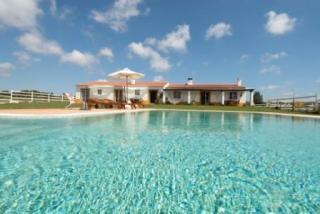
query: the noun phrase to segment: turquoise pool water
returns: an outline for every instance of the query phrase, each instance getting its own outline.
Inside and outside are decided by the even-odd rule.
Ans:
[[[65,213],[111,211],[119,213],[128,212],[199,213],[269,212],[280,213],[320,213],[320,120],[238,113],[214,113],[157,111],[155,112],[132,113],[86,118],[52,119],[0,119],[0,213],[44,212]]]

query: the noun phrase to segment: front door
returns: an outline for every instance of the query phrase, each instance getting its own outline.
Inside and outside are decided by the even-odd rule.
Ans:
[[[123,90],[121,89],[116,89],[114,90],[115,94],[115,98],[116,102],[123,101]]]
[[[150,90],[149,93],[150,103],[156,103],[157,99],[157,95],[158,91],[154,90]]]
[[[201,94],[201,103],[202,105],[206,105],[209,104],[210,97],[210,93],[207,91],[202,91]]]

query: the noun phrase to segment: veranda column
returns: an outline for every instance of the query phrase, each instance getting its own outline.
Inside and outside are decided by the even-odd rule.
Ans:
[[[250,91],[250,106],[254,106],[254,91]]]
[[[187,97],[188,101],[187,99],[188,104],[191,104],[191,91],[188,91],[188,99]]]
[[[223,90],[221,93],[221,104],[224,105],[225,103],[225,93]]]
[[[164,105],[166,102],[166,93],[167,92],[163,91],[162,102]]]

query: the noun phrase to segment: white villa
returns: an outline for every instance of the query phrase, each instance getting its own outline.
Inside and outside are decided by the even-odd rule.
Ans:
[[[133,99],[142,100],[145,104],[152,103],[192,104],[201,104],[205,105],[209,104],[216,105],[246,105],[244,104],[254,105],[253,100],[254,89],[249,89],[242,85],[241,80],[237,79],[236,83],[222,84],[195,84],[191,78],[188,78],[187,83],[154,82],[141,82],[131,81],[128,85],[128,98]],[[77,85],[77,99],[83,100],[83,98],[107,99],[115,101],[120,101],[124,99],[126,84],[125,82],[94,81],[96,82],[81,83]]]

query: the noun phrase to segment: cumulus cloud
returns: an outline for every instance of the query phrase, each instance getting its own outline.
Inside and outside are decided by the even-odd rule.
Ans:
[[[293,30],[295,26],[297,19],[293,17],[291,17],[286,13],[281,13],[277,14],[277,13],[273,11],[269,11],[266,15],[267,19],[268,19],[266,25],[265,24],[265,29],[270,33],[276,35],[282,35]]]
[[[261,58],[261,62],[265,63],[269,63],[269,62],[278,60],[287,56],[287,53],[283,51],[282,52],[276,53],[265,53]]]
[[[182,51],[186,51],[187,47],[187,42],[190,41],[191,37],[190,35],[189,26],[187,25],[178,25],[175,30],[167,34],[163,40],[158,41],[158,48],[161,50],[166,51],[171,50]],[[154,40],[150,40],[149,38],[149,43],[155,42]]]
[[[37,18],[43,13],[38,4],[39,0],[1,0],[0,3],[0,25],[17,28],[23,30],[35,29],[37,26]]]
[[[105,48],[101,48],[98,54],[100,56],[106,57],[109,61],[112,61],[114,56],[112,51],[113,50],[107,47],[103,47]]]
[[[268,86],[264,86],[259,89],[263,90],[273,90],[279,88],[279,86],[277,85],[266,85]]]
[[[37,58],[32,57],[30,54],[24,51],[17,51],[19,52],[14,52],[13,54],[17,59],[20,64],[27,65],[31,63],[32,62],[36,62],[40,60]]]
[[[162,76],[160,75],[156,75],[158,76],[155,76],[153,80],[156,82],[164,82],[165,80],[166,79]]]
[[[230,24],[227,24],[223,22],[221,22],[214,25],[210,25],[206,32],[205,38],[208,40],[209,39],[213,37],[216,39],[218,39],[222,38],[226,36],[230,36],[232,35],[231,26]]]
[[[99,11],[93,10],[91,14],[92,18],[97,22],[104,24],[106,24],[112,29],[115,31],[119,32],[123,32],[127,30],[127,22],[132,18],[141,15],[141,12],[138,7],[142,2],[142,0],[116,0],[111,8],[110,8],[103,12]]]
[[[249,55],[247,54],[242,54],[240,57],[240,62],[244,63],[245,62],[249,59]]]
[[[6,77],[10,76],[10,75],[12,71],[15,67],[13,64],[6,62],[0,62],[0,77]]]
[[[57,9],[57,7],[56,0],[50,0],[50,8],[49,8],[52,15],[56,15]]]
[[[265,67],[260,70],[260,73],[264,74],[269,73],[273,73],[277,74],[281,73],[281,69],[277,66],[275,65],[272,65]]]
[[[143,59],[148,59],[151,67],[152,68],[158,71],[166,71],[170,69],[172,67],[171,66],[168,60],[160,55],[159,53],[152,48],[141,43],[136,43],[134,42],[128,45],[131,54],[133,54]]]
[[[49,7],[51,15],[61,20],[63,20],[67,18],[68,16],[72,14],[72,10],[68,7],[67,6],[63,6],[60,10],[60,12],[58,12],[58,9],[57,5],[56,0],[50,0],[50,9]]]
[[[89,67],[94,64],[98,63],[98,62],[94,55],[90,54],[92,53],[84,52],[84,53],[77,50],[73,50],[72,52],[62,54],[61,59],[60,57],[61,62],[66,62],[78,65],[78,66]]]
[[[42,54],[61,55],[63,52],[63,50],[57,42],[52,40],[49,40],[42,36],[40,33],[36,32],[28,32],[19,37],[18,40],[19,44],[27,50],[35,53]]]
[[[55,55],[59,57],[61,62],[65,62],[74,64],[80,66],[85,67],[89,67],[93,65],[98,63],[98,59],[92,54],[88,52],[82,52],[78,50],[74,50],[70,52],[65,52],[58,42],[51,40],[46,39],[43,35],[36,31],[30,32],[24,34],[20,37],[18,39],[19,44],[27,50],[27,51],[39,54],[48,55]],[[26,62],[30,57],[24,53],[17,53],[15,54],[18,58],[18,60]],[[106,50],[104,50],[104,54],[106,54]],[[103,49],[102,50],[103,53]]]

